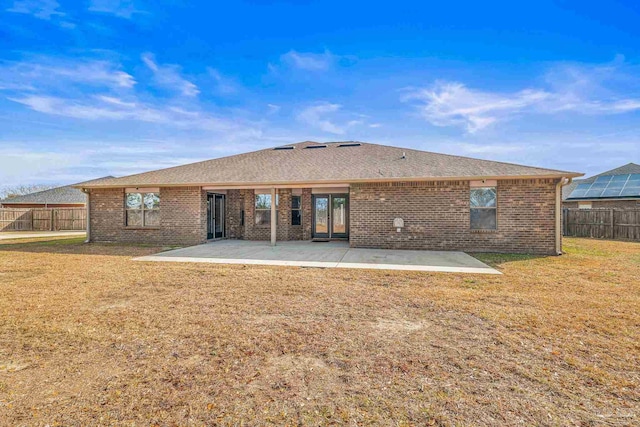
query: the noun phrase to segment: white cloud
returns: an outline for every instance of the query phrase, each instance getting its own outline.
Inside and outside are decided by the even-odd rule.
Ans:
[[[176,91],[187,97],[196,97],[200,92],[196,85],[182,77],[180,67],[173,65],[158,65],[155,61],[154,55],[150,53],[146,53],[142,55],[142,60],[154,74],[155,81],[157,85],[172,91]]]
[[[281,109],[281,106],[274,104],[267,104],[268,112],[270,114],[274,114],[278,113]]]
[[[13,6],[7,9],[8,12],[27,14],[31,15],[39,19],[47,20],[51,20],[52,16],[62,16],[66,15],[58,10],[60,4],[55,0],[15,0]]]
[[[0,182],[7,187],[27,183],[35,183],[33,179],[37,179],[43,182],[56,182],[60,179],[59,174],[66,168],[79,163],[81,156],[72,153],[64,154],[53,152],[38,152],[28,148],[6,149],[0,147]],[[7,144],[3,141],[3,146],[13,146],[18,144]]]
[[[139,13],[145,13],[145,12],[136,8],[133,0],[92,0],[88,9],[88,11],[111,14],[124,19],[131,19],[134,14]]]
[[[118,65],[108,61],[96,60],[70,60],[44,57],[40,57],[28,61],[9,63],[5,66],[0,66],[0,90],[39,90],[55,87],[67,89],[70,83],[77,83],[101,86],[103,85],[113,89],[122,88],[131,88],[136,84],[136,80],[129,74],[120,70]]]
[[[209,75],[212,77],[215,83],[217,92],[223,95],[228,95],[237,93],[240,89],[240,85],[231,79],[223,75],[217,70],[212,68],[207,69]]]
[[[296,118],[300,122],[325,132],[338,135],[342,135],[352,128],[361,128],[365,127],[374,128],[380,125],[375,123],[370,125],[368,122],[368,116],[363,114],[343,110],[340,104],[325,102],[318,102],[304,108],[297,114]]]
[[[195,128],[203,130],[222,132],[228,131],[241,132],[248,132],[252,131],[250,126],[244,126],[233,120],[222,118],[196,110],[190,110],[175,106],[156,106],[140,102],[134,99],[125,100],[110,96],[101,95],[82,99],[73,99],[50,96],[30,95],[19,98],[9,98],[10,100],[26,106],[35,111],[46,114],[84,120],[99,121],[137,121],[167,126],[186,128]]]
[[[337,112],[342,107],[338,104],[333,104],[325,102],[305,108],[299,113],[297,117],[298,120],[326,132],[337,134],[345,134],[345,128],[338,125],[329,120],[326,116],[331,113]]]
[[[281,56],[281,61],[289,66],[300,69],[310,71],[324,71],[330,68],[336,60],[337,57],[328,51],[319,54],[317,53],[307,53],[299,52],[292,50]]]
[[[498,121],[543,101],[551,95],[545,91],[526,90],[509,94],[502,94],[469,89],[461,83],[451,82],[437,82],[432,88],[415,90],[405,97],[404,101],[415,101],[419,103],[418,109],[422,117],[436,126],[463,126],[471,133],[478,131]]]
[[[401,100],[414,103],[420,115],[430,123],[436,126],[457,126],[465,128],[468,133],[474,133],[502,121],[507,120],[517,114],[548,114],[567,113],[595,115],[621,114],[640,110],[640,98],[625,93],[615,85],[622,80],[628,90],[630,80],[637,83],[637,78],[626,76],[621,71],[620,59],[616,59],[613,63],[602,66],[559,65],[545,75],[546,89],[525,89],[509,93],[471,89],[459,82],[437,82],[429,88],[410,89]]]

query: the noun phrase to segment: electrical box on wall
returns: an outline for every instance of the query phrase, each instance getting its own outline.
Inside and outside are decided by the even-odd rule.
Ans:
[[[397,230],[397,232],[401,232],[404,227],[404,220],[401,218],[395,218],[393,221],[393,228],[394,226]]]

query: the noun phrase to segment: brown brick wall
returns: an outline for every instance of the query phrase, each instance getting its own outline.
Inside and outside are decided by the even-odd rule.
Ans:
[[[310,229],[311,225],[310,221],[311,209],[311,189],[303,189],[303,196],[302,200],[303,208],[302,218],[303,222],[303,226],[295,226],[291,225],[291,199],[292,193],[291,189],[277,189],[276,193],[279,198],[279,203],[277,215],[278,219],[277,233],[276,237],[278,241],[301,240],[305,238],[305,229],[309,229],[307,240],[311,235]],[[261,190],[240,190],[242,195],[245,214],[245,223],[242,232],[242,238],[249,240],[270,240],[271,236],[271,231],[270,226],[259,226],[255,225],[255,193],[261,194]],[[262,190],[266,194],[270,193],[270,190]],[[307,197],[304,196],[306,191]]]
[[[91,241],[97,242],[110,241],[138,243],[190,245],[206,242],[206,194],[198,187],[190,187],[170,188],[160,188],[160,228],[130,228],[125,226],[124,189],[91,189],[90,204],[90,219]]]
[[[350,193],[350,243],[352,247],[375,248],[447,250],[555,254],[555,180],[500,180],[498,184],[498,210],[497,214],[498,228],[496,232],[472,232],[470,228],[469,181],[449,182],[438,182],[367,184],[352,185]],[[393,226],[393,220],[396,216],[404,219],[405,227],[399,234]]]
[[[244,227],[241,222],[242,211],[244,208],[244,195],[241,190],[228,190],[226,195],[225,202],[226,206],[225,207],[226,212],[225,219],[225,224],[227,237],[233,239],[242,239],[244,236]]]

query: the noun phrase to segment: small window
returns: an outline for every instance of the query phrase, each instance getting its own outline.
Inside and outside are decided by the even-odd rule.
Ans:
[[[495,187],[485,187],[483,188],[472,188],[470,195],[470,228],[473,230],[497,230],[497,192]]]
[[[255,194],[255,224],[261,226],[267,226],[271,224],[271,194]],[[278,204],[278,195],[276,195],[276,211]]]
[[[159,210],[160,198],[159,193],[126,193],[125,201],[126,215],[126,226],[133,227],[158,227],[160,224],[160,215]]]
[[[578,206],[580,210],[581,209],[591,209],[592,207],[592,203],[590,202],[579,202]]]
[[[297,196],[293,195],[291,201],[291,225],[301,225],[301,196]]]

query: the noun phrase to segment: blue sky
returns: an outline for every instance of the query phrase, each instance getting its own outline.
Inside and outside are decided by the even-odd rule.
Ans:
[[[304,140],[358,140],[595,174],[631,161],[640,162],[640,11],[639,2],[530,2],[426,2],[288,1],[200,2],[117,0],[0,0],[0,186],[33,183],[71,183],[106,175],[118,176]]]

